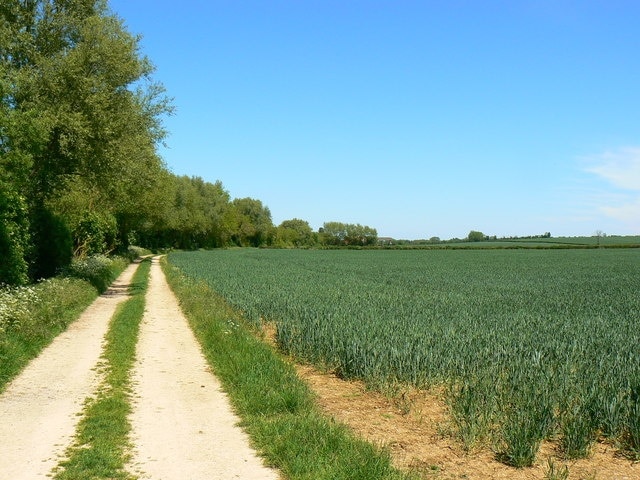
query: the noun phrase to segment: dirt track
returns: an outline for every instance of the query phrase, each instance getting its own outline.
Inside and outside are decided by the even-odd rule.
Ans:
[[[145,472],[139,477],[156,480],[173,479],[225,479],[241,478],[247,480],[278,479],[278,474],[264,467],[249,446],[247,436],[235,425],[239,420],[232,412],[228,401],[217,380],[211,373],[196,341],[155,258],[151,268],[151,276],[147,297],[147,306],[140,333],[133,376],[135,394],[132,419],[134,450],[134,473]]]
[[[134,446],[132,472],[144,479],[162,480],[179,479],[279,479],[277,472],[264,467],[249,446],[247,436],[236,426],[237,420],[217,380],[210,372],[159,266],[158,260],[154,259],[134,371],[134,384],[132,425]],[[126,299],[126,289],[137,266],[131,265],[117,280],[109,292],[97,299],[67,331],[61,335],[12,382],[0,397],[0,479],[31,480],[48,477],[73,439],[85,399],[93,394],[101,381],[96,368],[100,359],[104,337],[117,304]]]

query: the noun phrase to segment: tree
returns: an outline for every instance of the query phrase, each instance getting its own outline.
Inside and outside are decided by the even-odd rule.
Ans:
[[[33,196],[44,202],[57,190],[65,186],[65,176],[81,176],[101,185],[113,183],[129,165],[130,159],[119,155],[125,139],[137,134],[140,126],[150,127],[155,121],[144,118],[144,96],[131,91],[132,85],[150,74],[152,69],[148,61],[137,54],[137,40],[125,31],[120,20],[107,14],[103,3],[91,0],[14,2],[18,14],[11,24],[20,35],[20,43],[11,45],[6,55],[14,72],[11,99],[15,112],[22,122],[18,137],[31,130],[38,133],[27,138],[17,138],[15,144],[31,157],[30,183]],[[144,134],[148,135],[152,132],[147,127]]]
[[[0,179],[10,184],[11,190],[21,192],[27,204],[32,275],[38,277],[50,274],[69,260],[71,244],[69,224],[63,213],[78,216],[80,212],[61,212],[55,209],[65,203],[64,196],[87,185],[95,189],[99,205],[117,218],[124,218],[141,205],[134,205],[146,181],[154,181],[164,167],[155,151],[155,145],[165,137],[160,117],[172,110],[162,87],[150,81],[153,65],[138,52],[138,39],[127,32],[120,19],[109,13],[104,0],[5,0],[0,9]],[[137,195],[130,195],[134,187],[139,189]]]
[[[16,192],[11,190],[9,185],[0,181],[0,260],[0,284],[22,285],[28,282],[28,265],[25,259],[27,257],[30,246],[29,241],[29,229],[26,200]]]
[[[248,198],[242,198],[231,201],[236,214],[235,218],[236,222],[233,237],[235,243],[240,246],[259,246],[268,245],[272,239],[274,228],[272,222],[270,210],[259,200]]]
[[[229,245],[233,231],[228,212],[232,208],[229,202],[229,195],[220,181],[213,184],[205,181],[201,177],[172,176],[169,188],[166,193],[166,199],[167,207],[164,211],[163,218],[155,225],[150,225],[142,235],[147,241],[160,238],[164,242],[174,247],[186,249],[220,247]]]
[[[229,227],[225,222],[225,217],[227,212],[230,208],[230,195],[225,189],[220,181],[213,183],[203,181],[200,177],[195,177],[193,180],[199,193],[202,198],[202,203],[205,213],[207,225],[207,235],[202,239],[204,247],[222,247],[227,246],[230,242],[232,232]]]
[[[319,230],[320,238],[322,244],[327,245],[344,245],[347,235],[347,225],[341,222],[331,221],[333,222],[325,222]]]
[[[367,226],[363,226],[359,224],[350,224],[338,222],[325,222],[320,232],[321,242],[326,245],[358,245],[362,246],[375,244],[377,241],[377,231],[373,228]]]
[[[295,218],[293,219],[284,221],[277,227],[276,234],[276,245],[286,247],[295,246],[293,247],[311,246],[316,243],[316,237],[308,222],[300,219]]]
[[[471,230],[468,235],[467,240],[470,242],[477,242],[484,241],[486,238],[484,234],[482,232],[478,231]]]

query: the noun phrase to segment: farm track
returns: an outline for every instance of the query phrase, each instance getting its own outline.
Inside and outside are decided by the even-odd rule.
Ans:
[[[280,478],[275,471],[265,468],[249,445],[248,438],[236,425],[238,421],[218,381],[211,373],[197,343],[155,258],[153,262],[133,374],[132,457],[131,472],[143,479],[163,480],[178,479],[228,479],[235,478],[268,480]],[[48,478],[73,440],[85,400],[94,394],[101,380],[98,370],[105,335],[117,305],[127,299],[127,289],[137,265],[130,265],[109,291],[97,299],[67,331],[62,334],[11,383],[0,397],[0,479],[25,480]]]
[[[168,480],[188,479],[193,480],[218,479],[275,480],[279,478],[275,471],[265,468],[249,446],[248,438],[236,425],[239,420],[234,414],[218,380],[211,373],[198,344],[159,265],[158,258],[154,258],[151,270],[145,313],[142,321],[133,374],[133,412],[131,418],[134,448],[132,469],[141,479]]]

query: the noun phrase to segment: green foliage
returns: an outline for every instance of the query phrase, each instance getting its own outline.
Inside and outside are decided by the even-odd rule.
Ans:
[[[25,259],[30,247],[29,225],[26,202],[24,198],[11,190],[0,181],[0,259],[0,284],[23,285],[28,282],[28,265]]]
[[[60,217],[47,208],[40,206],[33,209],[30,222],[31,230],[31,238],[34,245],[32,249],[31,260],[31,278],[38,279],[51,277],[59,273],[69,265],[72,257],[72,237],[66,222]]]
[[[235,212],[235,224],[234,233],[232,237],[235,244],[241,246],[252,246],[257,247],[271,243],[273,234],[273,227],[270,210],[259,200],[248,198],[242,198],[240,199],[235,199],[231,202]]]
[[[326,245],[358,246],[373,245],[377,242],[377,231],[373,228],[367,226],[363,226],[359,224],[350,224],[338,222],[325,222],[320,230],[320,238],[322,243]]]
[[[121,258],[110,258],[103,255],[96,255],[91,257],[81,258],[74,258],[67,271],[68,275],[86,280],[89,282],[101,293],[105,291],[117,276],[124,268],[126,264],[125,260]]]
[[[23,29],[22,42],[13,46],[19,50],[26,47],[28,51],[21,65],[13,65],[19,75],[28,72],[15,84],[14,109],[19,112],[37,111],[47,122],[41,126],[40,144],[32,142],[24,145],[33,158],[31,194],[45,200],[64,186],[64,177],[77,174],[105,188],[121,176],[129,160],[120,156],[121,144],[128,144],[132,135],[138,132],[137,125],[148,125],[139,101],[143,97],[134,95],[128,87],[151,73],[151,66],[147,60],[138,56],[136,39],[125,31],[121,21],[107,13],[97,1],[85,0],[54,5],[44,1],[28,2],[25,15],[18,15],[16,29]],[[145,144],[142,136],[137,138],[143,148]],[[153,136],[147,132],[148,141],[154,141]],[[8,55],[14,55],[10,48]]]
[[[468,449],[482,443],[493,445],[506,463],[521,466],[531,464],[543,439],[557,438],[568,457],[587,455],[598,431],[633,456],[638,447],[640,419],[636,388],[640,383],[637,318],[640,307],[640,266],[635,249],[541,250],[366,250],[240,250],[171,253],[169,259],[188,275],[205,281],[257,323],[264,319],[276,322],[278,344],[286,352],[333,369],[344,377],[359,377],[373,384],[403,382],[421,386],[444,384],[449,386],[451,410],[461,438]]]
[[[162,88],[149,80],[154,67],[139,52],[138,39],[127,32],[121,20],[109,12],[104,0],[80,0],[68,2],[44,0],[23,1],[6,0],[0,9],[0,184],[2,192],[0,196],[0,250],[8,260],[0,273],[2,281],[18,284],[25,282],[25,263],[29,265],[31,280],[52,276],[69,263],[74,245],[79,254],[105,253],[115,248],[115,237],[126,238],[132,225],[139,226],[157,203],[159,187],[166,170],[155,149],[165,135],[160,118],[172,110]],[[11,192],[20,192],[21,199],[18,203]],[[16,208],[6,208],[7,201],[12,201]]]
[[[111,215],[107,213],[85,212],[82,218],[76,226],[73,232],[74,244],[74,256],[82,258],[88,256],[102,254],[114,250],[116,246],[117,226],[116,219]]]
[[[276,231],[274,244],[278,247],[307,247],[314,246],[317,242],[317,236],[312,230],[308,222],[300,219],[284,220],[277,228]]]
[[[126,258],[131,262],[144,256],[152,254],[149,250],[133,245],[129,245],[126,254]]]
[[[470,231],[467,237],[467,240],[471,242],[479,242],[483,241],[487,238],[486,237],[482,232],[478,231],[472,231],[474,230]]]
[[[231,243],[232,228],[229,224],[228,219],[229,212],[232,208],[229,202],[229,195],[219,181],[214,184],[205,181],[199,177],[173,176],[168,179],[168,198],[167,209],[162,212],[155,225],[148,225],[140,230],[142,244],[152,248],[173,247],[183,249],[210,248],[227,246]]]

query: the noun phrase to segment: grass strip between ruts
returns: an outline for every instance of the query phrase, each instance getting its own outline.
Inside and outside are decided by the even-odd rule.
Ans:
[[[124,468],[128,458],[130,424],[127,418],[131,410],[129,397],[130,391],[130,371],[135,359],[135,352],[140,322],[144,313],[145,297],[151,263],[150,259],[144,259],[133,277],[129,292],[131,298],[119,305],[111,321],[103,354],[105,374],[104,382],[98,392],[96,398],[88,400],[83,417],[78,426],[75,444],[67,452],[67,460],[62,461],[55,472],[55,479],[60,480],[116,479],[127,480],[134,478]]]
[[[171,287],[179,299],[181,307],[200,343],[207,360],[229,396],[236,412],[242,418],[241,425],[250,436],[254,446],[270,465],[278,469],[288,480],[370,480],[383,479],[396,480],[413,478],[391,467],[389,452],[357,438],[344,426],[321,414],[307,385],[297,376],[294,366],[251,332],[241,313],[232,307],[205,284],[188,278],[163,258],[161,264]]]

